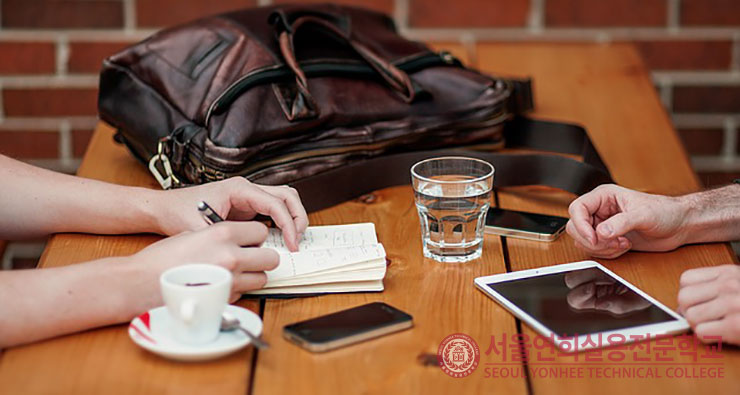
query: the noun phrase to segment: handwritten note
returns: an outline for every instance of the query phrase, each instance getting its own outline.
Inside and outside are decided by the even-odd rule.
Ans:
[[[320,250],[351,246],[358,246],[378,243],[373,223],[362,223],[358,224],[319,226],[307,227],[303,237],[299,244],[299,251]],[[261,247],[272,248],[280,252],[290,252],[285,245],[282,233],[279,229],[270,229],[266,240]]]

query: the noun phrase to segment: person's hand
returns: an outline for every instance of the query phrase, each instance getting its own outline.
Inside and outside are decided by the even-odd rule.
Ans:
[[[205,201],[225,220],[250,220],[258,214],[268,215],[282,231],[286,246],[292,251],[297,251],[300,238],[308,225],[308,217],[296,190],[287,186],[266,186],[254,184],[241,177],[235,177],[222,181],[174,190],[157,192],[156,204],[160,213],[155,213],[161,234],[174,235],[184,231],[200,229],[208,226],[196,208],[199,201]]]
[[[279,262],[279,255],[273,249],[253,247],[260,245],[267,236],[267,227],[259,222],[222,222],[200,230],[184,232],[157,242],[138,252],[129,259],[139,269],[146,273],[141,276],[142,282],[148,283],[145,288],[150,297],[159,300],[159,275],[169,268],[188,263],[201,263],[219,265],[232,272],[233,278],[231,301],[235,301],[246,291],[262,288],[267,280],[265,272],[276,268]]]
[[[687,202],[681,198],[649,194],[631,190],[615,185],[602,185],[577,199],[569,207],[570,219],[566,226],[567,233],[574,239],[575,245],[595,257],[608,258],[616,258],[631,249],[643,251],[669,251],[685,243],[686,237],[684,230],[689,208]]]
[[[678,295],[679,311],[688,321],[699,339],[709,343],[719,341],[740,345],[740,265],[723,265],[719,266],[687,270],[680,277],[680,290]]]
[[[606,311],[618,315],[646,309],[651,303],[624,285],[618,282],[600,270],[594,268],[569,272],[564,277],[565,284],[570,290],[566,297],[568,305],[577,310],[595,310]]]

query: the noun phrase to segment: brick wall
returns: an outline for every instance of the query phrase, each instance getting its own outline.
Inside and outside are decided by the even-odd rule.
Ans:
[[[740,139],[736,136],[740,117],[740,0],[345,0],[339,2],[369,7],[393,15],[404,34],[416,39],[434,42],[439,46],[453,46],[458,54],[474,63],[477,44],[491,41],[629,41],[635,43],[651,70],[657,90],[686,144],[696,168],[708,184],[721,183],[740,175]],[[97,72],[104,57],[131,43],[141,40],[159,28],[209,14],[247,6],[279,3],[283,0],[0,0],[0,152],[58,170],[75,171],[96,122],[96,100]]]

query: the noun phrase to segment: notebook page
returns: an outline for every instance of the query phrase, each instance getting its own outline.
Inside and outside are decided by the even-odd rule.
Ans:
[[[299,244],[299,251],[317,250],[341,247],[365,245],[378,243],[375,231],[375,227],[373,223],[360,223],[356,224],[319,226],[309,226],[304,233],[303,238]],[[285,245],[282,233],[279,229],[270,228],[266,241],[262,244],[262,247],[275,249],[279,252],[287,252],[289,251]]]
[[[268,282],[272,280],[288,278],[300,275],[337,268],[348,265],[386,258],[382,244],[367,244],[369,245],[318,250],[310,250],[293,253],[280,253],[280,261],[277,268],[266,272]]]

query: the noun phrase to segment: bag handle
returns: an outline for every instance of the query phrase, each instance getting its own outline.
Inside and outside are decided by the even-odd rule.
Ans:
[[[278,33],[278,39],[281,52],[286,63],[296,76],[296,84],[299,94],[304,97],[298,97],[294,101],[294,114],[298,115],[303,109],[298,108],[302,105],[308,106],[310,110],[317,113],[318,110],[308,88],[308,81],[296,58],[294,45],[296,32],[303,26],[310,24],[322,27],[345,41],[367,64],[381,76],[388,86],[405,102],[410,103],[415,99],[415,91],[414,86],[408,74],[374,51],[354,38],[329,15],[321,13],[292,13],[290,18],[282,11],[276,11],[269,17],[269,21],[275,28]]]
[[[386,187],[410,184],[410,167],[420,160],[442,156],[469,156],[490,162],[495,167],[494,188],[530,185],[546,185],[579,195],[588,192],[600,184],[613,183],[612,177],[588,137],[584,128],[578,125],[517,117],[505,124],[504,131],[508,148],[526,148],[561,153],[582,155],[583,161],[551,153],[526,154],[472,151],[468,149],[454,148],[386,155],[356,162],[290,183],[300,193],[304,206],[308,212],[314,212]]]

